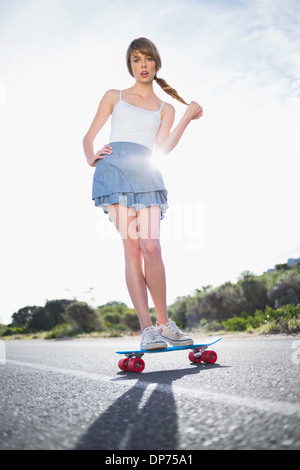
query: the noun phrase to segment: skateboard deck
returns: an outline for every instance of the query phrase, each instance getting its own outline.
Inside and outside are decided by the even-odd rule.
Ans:
[[[198,363],[202,362],[212,364],[216,362],[217,358],[217,354],[213,351],[207,351],[208,347],[218,342],[223,338],[220,337],[211,337],[196,344],[185,346],[175,346],[162,349],[147,350],[143,349],[115,351],[118,354],[126,355],[125,359],[120,359],[118,364],[120,369],[124,371],[141,372],[145,369],[145,364],[142,358],[143,354],[151,354],[185,350],[189,349],[191,350],[188,356],[191,362]]]

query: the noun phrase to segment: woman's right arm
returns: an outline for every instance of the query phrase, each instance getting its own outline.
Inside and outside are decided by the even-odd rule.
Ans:
[[[84,151],[87,161],[89,165],[95,167],[99,159],[104,157],[105,154],[112,154],[111,147],[106,145],[100,150],[95,153],[93,144],[94,140],[99,132],[107,121],[113,110],[113,109],[119,98],[119,92],[116,90],[108,90],[103,97],[99,105],[97,112],[91,125],[87,133],[83,139],[83,145]]]

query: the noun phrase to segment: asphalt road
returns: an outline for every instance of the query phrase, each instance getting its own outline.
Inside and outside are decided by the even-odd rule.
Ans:
[[[127,450],[152,450],[253,449],[281,449],[285,450],[300,449],[300,337],[244,337],[225,336],[214,348],[219,355],[215,365],[191,364],[186,351],[144,356],[147,368],[140,374],[121,372],[117,365],[119,356],[113,351],[139,345],[139,338],[50,341],[10,341],[0,344],[0,440],[0,450],[61,450],[84,449]]]

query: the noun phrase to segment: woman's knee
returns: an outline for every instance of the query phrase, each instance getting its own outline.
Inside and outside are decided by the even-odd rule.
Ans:
[[[156,259],[161,257],[161,247],[159,239],[141,239],[140,241],[141,251],[144,258],[147,259],[151,260],[152,259]]]
[[[128,258],[133,259],[139,258],[141,255],[141,248],[140,243],[138,238],[137,240],[128,238],[124,240],[123,241],[124,248],[125,254],[125,256],[128,260]]]

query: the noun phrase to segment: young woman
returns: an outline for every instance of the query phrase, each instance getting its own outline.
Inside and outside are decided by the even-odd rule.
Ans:
[[[154,80],[168,94],[182,103],[187,104],[163,79],[157,77],[157,73],[161,67],[161,58],[155,45],[145,37],[133,40],[127,51],[127,65],[129,73],[135,78],[135,85],[125,90],[108,90],[103,97],[91,126],[83,140],[84,151],[89,165],[96,168],[93,183],[93,199],[96,205],[101,207],[107,213],[119,232],[123,242],[125,258],[125,273],[127,286],[141,325],[142,336],[141,349],[159,349],[167,347],[167,342],[174,346],[194,344],[192,338],[182,332],[173,321],[169,320],[167,315],[165,270],[161,255],[160,236],[160,220],[168,206],[167,201],[167,192],[160,171],[151,164],[151,156],[154,145],[160,154],[167,154],[173,150],[190,122],[201,117],[203,111],[200,105],[195,102],[190,103],[178,125],[171,131],[174,121],[175,111],[172,105],[161,101],[156,95],[153,89]],[[111,131],[110,142],[95,153],[93,143],[95,138],[111,115]],[[147,288],[150,292],[157,312],[157,326],[153,327],[149,313]]]

